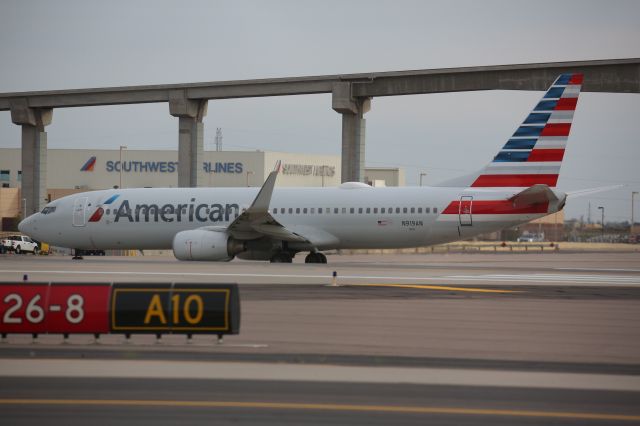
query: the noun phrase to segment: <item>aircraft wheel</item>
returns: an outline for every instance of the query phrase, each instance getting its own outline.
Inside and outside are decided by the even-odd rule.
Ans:
[[[322,253],[317,252],[313,252],[308,254],[305,258],[305,263],[313,263],[326,264],[327,262],[326,256]]]

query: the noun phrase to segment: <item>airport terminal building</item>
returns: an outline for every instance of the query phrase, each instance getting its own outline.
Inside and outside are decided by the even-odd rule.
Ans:
[[[48,149],[46,162],[47,200],[53,200],[72,193],[118,187],[178,187],[178,150],[144,150]],[[223,187],[261,186],[278,161],[282,161],[282,172],[278,179],[277,186],[302,187],[338,186],[341,182],[341,156],[261,151],[204,151],[204,160],[200,172],[204,186]],[[20,190],[21,182],[21,148],[0,148],[0,218],[15,218],[21,214]],[[365,171],[367,182],[379,186],[404,186],[404,170],[395,168],[372,168]]]

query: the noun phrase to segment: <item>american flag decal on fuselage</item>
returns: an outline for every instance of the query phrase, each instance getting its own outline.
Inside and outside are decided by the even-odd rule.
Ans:
[[[471,187],[529,187],[536,184],[545,184],[552,187],[556,185],[575,109],[583,80],[583,75],[578,73],[560,75],[548,90],[540,101],[492,161],[472,183]]]

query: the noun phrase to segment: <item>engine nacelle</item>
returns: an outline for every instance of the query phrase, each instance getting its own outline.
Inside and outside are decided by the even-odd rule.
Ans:
[[[229,261],[233,259],[235,255],[243,250],[242,244],[230,238],[230,236],[224,232],[201,230],[190,230],[177,233],[174,237],[173,242],[173,248],[174,256],[180,260],[211,261]]]

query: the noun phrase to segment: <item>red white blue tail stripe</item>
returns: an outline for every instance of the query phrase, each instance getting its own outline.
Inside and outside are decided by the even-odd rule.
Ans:
[[[563,157],[584,75],[577,73],[568,73],[559,76],[540,101],[511,137],[489,165],[481,173],[470,186],[475,187],[529,187],[536,184],[545,184],[551,187],[556,186]]]

